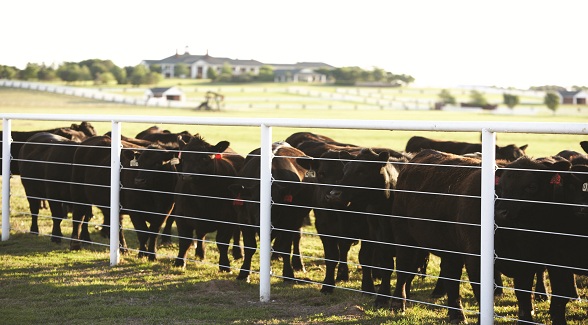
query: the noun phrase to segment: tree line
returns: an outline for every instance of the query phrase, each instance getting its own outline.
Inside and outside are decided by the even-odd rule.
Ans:
[[[555,113],[560,103],[560,96],[556,93],[559,87],[553,88],[550,87],[546,89],[540,89],[546,92],[542,102],[551,110]],[[489,103],[483,94],[475,89],[470,92],[470,100],[466,103],[473,106],[486,107]],[[456,98],[446,89],[442,89],[438,96],[439,102],[441,106],[446,105],[457,105]],[[518,95],[503,93],[503,104],[512,109],[520,103],[520,99]],[[539,90],[538,88],[533,90]]]
[[[141,64],[134,66],[119,67],[110,60],[91,59],[78,62],[65,62],[59,65],[50,65],[34,63],[28,63],[25,68],[21,70],[12,66],[0,65],[0,79],[15,79],[29,81],[33,80],[44,81],[63,81],[69,83],[92,81],[96,85],[119,84],[143,85],[153,85],[159,83],[163,78],[162,70],[160,65],[151,65],[149,68]],[[371,70],[366,70],[355,66],[330,69],[321,68],[314,71],[326,76],[328,81],[337,85],[356,85],[362,83],[374,83],[384,86],[396,86],[407,85],[415,81],[414,77],[404,74],[395,74],[376,67]],[[258,74],[249,73],[233,74],[233,67],[226,62],[219,71],[212,68],[207,69],[207,76],[212,82],[235,83],[270,82],[274,81],[274,68],[267,65],[261,66]],[[190,69],[187,64],[179,63],[174,66],[174,76],[185,77],[189,75]]]

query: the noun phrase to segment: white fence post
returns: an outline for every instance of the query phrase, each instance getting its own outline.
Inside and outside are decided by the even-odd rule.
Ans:
[[[2,241],[8,240],[10,235],[10,171],[11,155],[10,151],[12,139],[11,136],[11,120],[5,118],[3,119],[2,152],[2,223]]]
[[[261,135],[260,194],[260,249],[260,302],[270,302],[271,253],[271,182],[272,144],[272,128],[261,123]]]
[[[495,147],[496,137],[494,132],[491,132],[486,129],[482,129],[482,152],[481,193],[481,256],[480,261],[481,265],[480,282],[480,324],[485,325],[494,323],[494,229],[495,224],[494,220],[495,182]]]
[[[118,264],[120,259],[119,229],[120,229],[119,221],[120,215],[120,178],[121,164],[120,160],[121,148],[121,127],[120,122],[112,120],[111,147],[111,166],[110,207],[110,265],[114,266]]]

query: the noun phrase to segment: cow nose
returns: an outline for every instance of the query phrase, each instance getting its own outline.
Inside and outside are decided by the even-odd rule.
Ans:
[[[134,179],[134,182],[136,186],[145,186],[146,184],[146,180],[142,178],[137,177],[137,178]]]

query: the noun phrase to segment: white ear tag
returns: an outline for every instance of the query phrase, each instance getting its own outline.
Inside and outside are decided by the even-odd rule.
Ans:
[[[171,159],[170,162],[170,163],[172,166],[177,165],[180,163],[180,159],[175,157]]]
[[[588,192],[588,183],[584,183],[582,187],[582,191],[584,192]]]
[[[138,167],[139,165],[138,161],[137,161],[135,157],[134,159],[130,161],[130,166],[133,167]]]
[[[313,170],[307,170],[305,174],[305,177],[310,178],[315,178],[316,176],[316,172]]]

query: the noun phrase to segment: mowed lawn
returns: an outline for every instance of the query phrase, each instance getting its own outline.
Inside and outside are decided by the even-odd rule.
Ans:
[[[402,315],[372,308],[373,296],[359,293],[361,274],[357,261],[358,246],[354,246],[350,255],[351,280],[340,285],[333,295],[323,295],[319,291],[324,272],[322,246],[313,226],[305,227],[302,241],[307,273],[298,272],[295,276],[311,281],[294,284],[284,282],[279,278],[272,278],[272,297],[269,303],[259,303],[259,277],[254,273],[249,284],[234,280],[241,261],[232,261],[233,273],[219,273],[216,264],[218,257],[215,244],[208,244],[205,261],[194,261],[194,251],[190,250],[188,266],[183,270],[172,267],[173,259],[177,253],[177,238],[172,246],[159,248],[158,261],[150,262],[136,257],[136,250],[123,255],[119,266],[109,267],[108,240],[99,236],[98,230],[91,230],[92,239],[99,245],[86,245],[83,251],[71,252],[67,240],[60,244],[51,243],[46,235],[50,233],[51,223],[48,210],[41,211],[41,237],[28,234],[30,215],[19,177],[12,177],[11,232],[9,241],[0,242],[0,323],[15,324],[42,323],[95,324],[335,324],[443,324],[447,319],[445,309],[434,306],[444,304],[444,300],[429,297],[436,279],[428,278],[414,280],[412,298],[427,304],[410,303],[406,313]],[[494,121],[527,122],[588,123],[588,117],[566,107],[554,115],[544,108],[535,115],[494,115],[486,112],[478,113],[433,111],[367,110],[308,110],[231,110],[230,106],[219,112],[205,112],[183,109],[124,106],[68,96],[0,88],[0,113],[37,113],[50,114],[176,116],[181,123],[183,117],[286,118],[372,120]],[[384,147],[403,150],[407,140],[415,134],[450,140],[479,141],[479,133],[389,131],[273,128],[273,140],[278,141],[297,131],[309,131],[324,134],[341,141],[365,146]],[[171,124],[157,125],[173,131],[188,131],[201,134],[211,144],[226,139],[236,151],[244,155],[259,146],[259,128]],[[585,135],[517,134],[500,133],[497,144],[529,144],[527,154],[537,157],[552,155],[564,149],[582,151],[578,142],[588,139]],[[497,318],[496,323],[511,324],[516,316],[516,305],[513,293],[509,289],[504,296],[496,300],[496,313],[507,318]],[[73,121],[25,121],[13,120],[12,130],[32,130],[69,125]],[[588,304],[575,302],[568,305],[568,318],[571,324],[582,324],[588,320]],[[124,122],[122,129],[124,135],[133,136],[150,125]],[[129,248],[136,249],[138,245],[130,221],[125,217],[124,226]],[[463,284],[464,307],[474,311],[477,307],[469,285]],[[549,323],[547,302],[537,304],[537,321]],[[588,280],[580,276],[578,283],[582,297],[587,298]],[[110,123],[92,123],[100,135],[110,130]],[[438,275],[438,259],[432,259],[427,273]],[[71,234],[71,221],[63,221],[62,228],[66,237]],[[275,260],[271,266],[278,276],[281,272],[281,264]],[[96,227],[102,222],[102,216],[96,209]],[[259,268],[256,254],[253,269]],[[470,315],[470,321],[475,322],[475,316]]]

